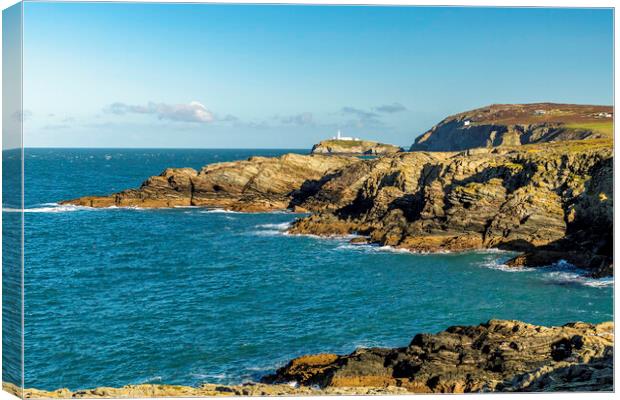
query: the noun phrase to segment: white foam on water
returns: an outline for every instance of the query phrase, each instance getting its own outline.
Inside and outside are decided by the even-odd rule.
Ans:
[[[534,269],[521,267],[519,268],[515,267],[511,267],[505,264],[501,263],[497,260],[487,260],[480,264],[483,267],[491,269],[498,270],[505,272],[514,273],[525,272],[529,272],[534,271]]]
[[[397,248],[392,246],[386,245],[382,246],[375,247],[377,251],[384,252],[398,253],[405,254],[423,254],[420,252],[414,252],[414,251],[402,248]]]
[[[287,221],[289,222],[260,224],[255,226],[255,228],[259,228],[259,230],[251,232],[252,235],[259,236],[271,236],[288,235],[287,229],[292,225],[292,221]]]
[[[542,276],[544,280],[551,283],[564,284],[580,284],[585,286],[601,288],[615,285],[613,277],[595,278],[588,276],[586,271],[582,270],[563,260],[560,261],[550,266],[542,268],[543,274]]]
[[[215,209],[208,209],[198,212],[201,213],[205,213],[207,214],[212,213],[216,213],[235,214],[243,214],[242,212],[229,210],[217,208],[213,208]]]
[[[59,213],[63,212],[84,211],[92,211],[97,209],[91,207],[71,205],[61,205],[54,203],[47,203],[42,205],[44,207],[25,208],[23,211],[26,213]]]
[[[228,378],[228,375],[223,373],[217,374],[210,374],[196,373],[192,373],[189,375],[197,379],[208,379],[223,380]]]
[[[382,347],[381,343],[376,341],[370,340],[362,340],[360,341],[354,342],[352,346],[355,349],[365,349]]]
[[[591,287],[600,287],[598,288],[613,286],[615,280],[611,277],[601,278],[595,278],[588,276],[587,271],[582,270],[563,260],[546,267],[534,268],[523,267],[519,268],[511,267],[496,260],[490,259],[478,265],[484,266],[482,267],[513,273],[521,272],[538,273],[538,278],[548,283],[561,284],[578,284]]]
[[[117,210],[149,210],[144,208],[133,206],[120,207],[116,206],[102,207],[98,208],[85,206],[71,205],[61,205],[57,203],[43,203],[40,207],[24,208],[24,213],[58,213],[80,211],[94,211]],[[19,212],[19,209],[3,209],[3,211],[15,212]]]
[[[287,235],[287,233],[285,232],[280,231],[276,230],[257,230],[259,231],[254,231],[250,232],[250,235],[257,236],[274,236]]]
[[[256,228],[264,228],[270,230],[284,231],[290,227],[292,223],[293,222],[285,222],[281,223],[272,223],[256,225]]]
[[[347,243],[341,245],[337,247],[337,249],[346,250],[353,250],[367,252],[376,252],[418,255],[448,254],[452,254],[451,252],[447,251],[427,252],[419,251],[403,248],[394,247],[394,246],[363,243],[361,244]]]
[[[162,376],[155,376],[147,378],[146,378],[138,382],[141,384],[146,384],[156,382],[161,382],[162,380]]]

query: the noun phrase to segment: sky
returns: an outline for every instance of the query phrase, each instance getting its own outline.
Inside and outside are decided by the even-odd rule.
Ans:
[[[24,5],[23,73],[24,77],[24,145],[30,147],[297,148],[307,148],[341,130],[342,134],[409,147],[415,138],[448,115],[494,103],[554,102],[610,105],[613,101],[613,12],[609,9],[480,8],[227,5],[190,4],[34,3]]]

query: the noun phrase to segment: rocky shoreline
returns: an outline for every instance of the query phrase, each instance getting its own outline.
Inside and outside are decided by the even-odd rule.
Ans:
[[[461,251],[494,248],[516,251],[522,253],[507,264],[516,268],[544,266],[563,260],[588,271],[594,277],[613,276],[613,142],[607,138],[451,152],[418,152],[389,154],[368,161],[354,157],[288,154],[275,158],[253,157],[248,160],[207,165],[199,171],[189,168],[167,169],[160,175],[147,179],[140,188],[104,196],[88,196],[61,203],[93,207],[136,207],[153,208],[183,206],[213,207],[236,211],[259,212],[288,210],[312,213],[307,217],[297,220],[289,230],[294,234],[333,235],[356,234],[365,236],[367,242],[420,252]]]
[[[477,326],[454,326],[436,334],[417,334],[407,346],[398,348],[372,348],[358,349],[349,355],[319,354],[302,356],[292,360],[273,374],[263,378],[261,383],[248,383],[240,385],[219,385],[206,383],[198,387],[148,384],[125,386],[121,388],[102,387],[93,389],[73,391],[66,389],[47,391],[32,389],[21,390],[13,384],[3,383],[4,390],[29,398],[155,397],[299,395],[374,394],[558,391],[613,391],[613,359],[614,331],[612,322],[593,324],[576,322],[557,327],[538,326],[518,321],[492,320]]]

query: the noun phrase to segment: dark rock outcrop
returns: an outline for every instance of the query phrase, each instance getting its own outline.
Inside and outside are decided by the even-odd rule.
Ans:
[[[416,139],[409,151],[457,151],[471,148],[509,146],[557,141],[586,139],[591,138],[611,138],[613,134],[613,107],[609,106],[575,105],[571,104],[538,103],[534,104],[497,104],[457,114],[446,118]]]
[[[348,355],[322,354],[299,357],[278,370],[275,374],[264,378],[266,383],[297,382],[303,386],[317,385],[322,388],[339,387],[400,387],[416,393],[453,393],[499,391],[533,391],[574,390],[613,391],[613,323],[609,322],[600,324],[572,323],[559,327],[543,327],[516,321],[492,320],[478,326],[455,326],[437,334],[417,334],[407,347],[391,349],[379,348],[359,349]]]
[[[294,197],[293,203],[315,214],[297,221],[289,230],[293,233],[328,235],[356,233],[368,236],[371,242],[423,252],[468,250],[484,248],[499,248],[519,251],[524,253],[509,263],[515,267],[546,265],[563,259],[579,267],[589,269],[596,276],[610,275],[612,271],[613,215],[613,156],[611,142],[606,140],[589,140],[498,149],[480,149],[457,153],[404,153],[348,165],[323,181],[311,194]]]

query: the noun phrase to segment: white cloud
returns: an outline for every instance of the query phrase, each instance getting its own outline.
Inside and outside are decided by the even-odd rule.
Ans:
[[[315,121],[314,122],[314,117],[312,113],[308,112],[304,112],[299,114],[291,115],[279,118],[282,123],[287,124],[292,124],[301,126],[308,125],[313,125]]]
[[[134,105],[118,102],[112,104],[107,107],[106,111],[111,113],[120,115],[129,113],[142,114],[149,114],[156,115],[159,119],[183,122],[210,123],[215,119],[213,113],[207,109],[204,105],[196,101],[193,101],[187,104],[171,104],[150,102],[145,105]]]
[[[388,104],[375,107],[374,110],[378,112],[387,113],[395,113],[405,111],[407,110],[406,107],[399,103],[394,103],[392,104]]]

